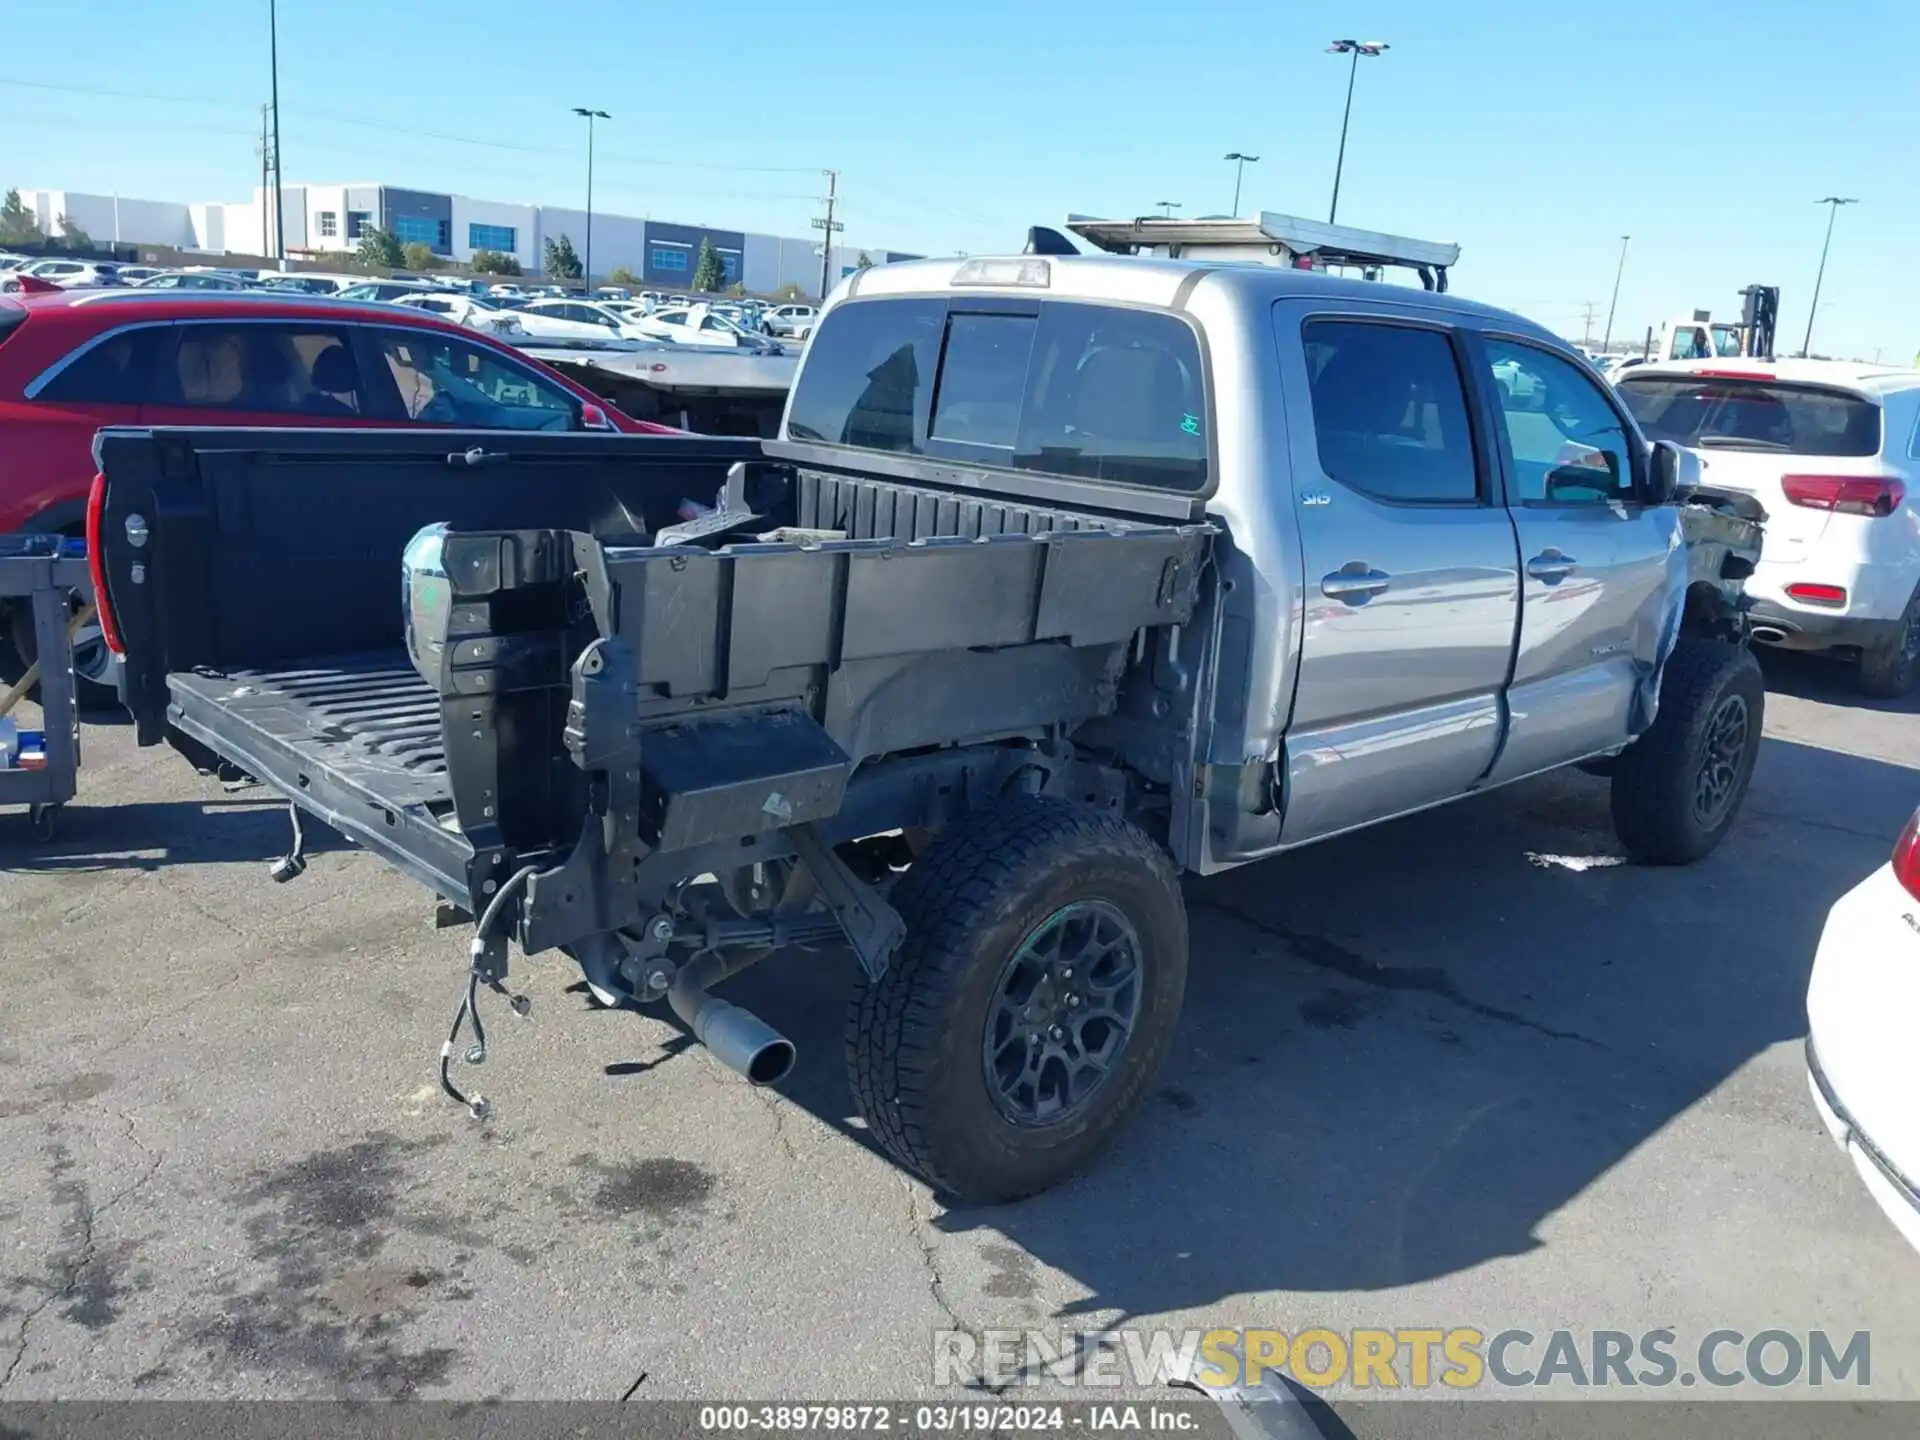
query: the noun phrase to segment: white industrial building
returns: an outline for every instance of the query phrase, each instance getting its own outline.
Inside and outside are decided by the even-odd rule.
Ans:
[[[353,252],[365,227],[378,226],[451,262],[467,263],[482,249],[512,255],[529,275],[541,271],[546,240],[566,236],[583,260],[587,253],[587,217],[581,209],[508,203],[368,182],[288,185],[279,192],[287,253],[300,258]],[[704,240],[718,251],[729,281],[742,281],[750,292],[769,294],[791,284],[811,295],[819,291],[822,265],[818,239],[781,237],[712,226],[596,212],[592,218],[591,254],[596,279],[624,267],[650,286],[689,288],[698,249]],[[256,187],[248,201],[177,203],[59,190],[21,190],[22,201],[49,236],[58,236],[63,215],[99,243],[157,245],[210,254],[272,255],[275,223],[267,189]],[[835,246],[828,278],[835,281],[866,260],[873,264],[918,257],[880,247],[841,244]]]

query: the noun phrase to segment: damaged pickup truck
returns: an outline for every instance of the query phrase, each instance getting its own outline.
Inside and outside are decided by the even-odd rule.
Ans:
[[[1173,1037],[1189,964],[1180,872],[1212,873],[1567,764],[1607,773],[1621,843],[1647,864],[1700,860],[1735,822],[1760,742],[1763,693],[1740,606],[1764,517],[1732,498],[1680,490],[1674,449],[1647,443],[1610,392],[1565,344],[1526,320],[1448,296],[1250,266],[1031,255],[881,266],[852,277],[819,324],[777,439],[232,430],[107,430],[89,520],[100,608],[142,740],[238,767],[293,802],[296,871],[300,812],[319,817],[438,894],[446,919],[475,926],[456,1037],[486,988],[505,994],[509,946],[569,954],[607,1004],[667,1003],[723,1061],[758,1084],[782,1078],[795,1051],[769,1024],[709,992],[742,967],[784,950],[819,968],[844,940],[860,971],[845,1046],[853,1093],[875,1137],[899,1163],[959,1198],[1000,1202],[1045,1188],[1087,1162],[1140,1102]]]

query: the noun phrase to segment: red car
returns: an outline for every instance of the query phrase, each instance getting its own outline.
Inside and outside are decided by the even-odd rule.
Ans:
[[[519,430],[603,430],[673,434],[670,427],[633,420],[568,378],[485,335],[408,308],[265,293],[130,290],[77,291],[0,297],[0,531],[82,533],[96,430],[111,425],[444,427]],[[109,665],[104,647],[90,635],[76,637],[76,665],[85,680],[103,680]],[[30,624],[23,606],[9,618],[16,651],[32,658]]]

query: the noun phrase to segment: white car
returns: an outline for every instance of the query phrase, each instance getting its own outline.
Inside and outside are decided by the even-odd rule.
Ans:
[[[19,272],[64,288],[76,288],[117,285],[121,283],[118,276],[118,266],[114,264],[62,259],[44,259],[20,268]]]
[[[762,335],[745,330],[704,303],[657,310],[636,321],[638,332],[649,338],[663,338],[683,344],[741,349],[764,353],[782,353],[778,344]]]
[[[1807,997],[1809,1029],[1806,1049],[1810,1089],[1823,1123],[1852,1160],[1869,1192],[1912,1246],[1920,1250],[1920,1109],[1912,1101],[1920,1082],[1920,1050],[1913,1044],[1913,1021],[1920,1012],[1920,815],[1917,811],[1897,841],[1890,862],[1834,904],[1821,935]]]
[[[631,302],[607,302],[570,299],[539,299],[523,306],[522,313],[594,328],[600,338],[653,340],[659,336],[643,327],[641,318],[626,308]]]
[[[1649,438],[1677,443],[1699,459],[1699,484],[1754,494],[1768,512],[1762,559],[1746,585],[1756,641],[1787,648],[1857,657],[1860,689],[1888,698],[1908,691],[1920,670],[1920,372],[1816,360],[1733,359],[1641,364],[1619,377],[1615,387]]]
[[[511,341],[528,339],[530,334],[520,312],[490,304],[479,298],[460,292],[448,291],[403,296],[391,303],[441,316],[455,323],[486,332]]]
[[[498,314],[511,316],[518,322],[527,340],[615,342],[625,337],[600,324],[579,321],[554,312],[551,307],[565,302],[535,301],[514,304],[511,308],[491,306],[490,297],[476,301],[479,305],[492,309]]]
[[[505,299],[524,299],[527,293],[520,285],[510,282],[500,282],[489,285],[487,293],[492,296]]]

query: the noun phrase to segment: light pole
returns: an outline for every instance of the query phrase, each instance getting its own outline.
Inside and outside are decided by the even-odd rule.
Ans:
[[[1829,206],[1829,220],[1822,249],[1803,347],[1801,353],[1802,358],[1810,356],[1811,338],[1820,301],[1820,293],[1837,211],[1841,205],[1858,203],[1857,199],[1837,196],[1829,196],[1815,202]]]
[[[1163,210],[1163,218],[1172,218],[1172,211],[1180,207],[1182,202],[1177,202],[1166,200],[1162,200],[1154,203]]]
[[[573,106],[573,113],[587,119],[588,127],[585,250],[583,261],[583,289],[591,291],[591,246],[594,121],[598,118],[611,118],[607,111]]]
[[[281,271],[286,270],[286,257],[282,198],[284,193],[278,101],[277,49],[277,0],[269,0],[270,46],[270,85],[273,173],[272,205],[275,225],[275,258]],[[269,198],[263,194],[263,204]]]
[[[1241,192],[1241,184],[1245,163],[1258,163],[1260,156],[1236,152],[1229,152],[1224,158],[1236,164],[1236,173],[1233,204],[1230,214],[1238,218]]]
[[[1343,39],[1332,42],[1328,47],[1328,53],[1349,53],[1352,57],[1338,156],[1328,223],[1333,224],[1336,218],[1340,184],[1358,61],[1362,56],[1377,57],[1390,48],[1387,42]]]
[[[1618,297],[1630,235],[1623,235],[1620,255],[1616,271],[1616,278],[1610,303],[1602,348],[1603,352],[1607,350],[1610,343],[1611,330],[1614,320]]]

